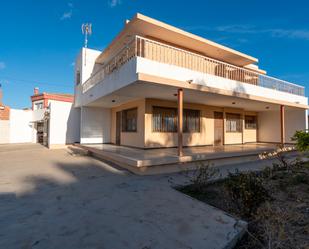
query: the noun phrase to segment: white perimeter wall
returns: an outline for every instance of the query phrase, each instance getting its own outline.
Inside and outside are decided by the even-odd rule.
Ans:
[[[0,120],[0,144],[5,144],[10,143],[10,124],[9,120]]]
[[[263,112],[259,112],[258,117],[258,140],[262,142],[281,142],[281,138],[280,111],[267,111]],[[306,130],[306,110],[293,108],[285,111],[285,136],[286,142],[293,142],[291,138],[297,130]]]
[[[80,137],[80,143],[107,143],[111,142],[111,135],[110,137],[111,129],[111,110],[107,108],[89,107],[81,107],[81,117],[80,124],[81,122]]]
[[[67,102],[55,101],[50,101],[50,111],[49,134],[49,146],[51,147],[54,145],[61,145],[70,144],[75,142],[79,142],[80,126],[80,108],[74,108],[72,103]]]
[[[35,131],[33,128],[32,118],[33,112],[32,114],[32,110],[25,110],[11,109],[10,112],[10,143],[29,143],[36,142]]]

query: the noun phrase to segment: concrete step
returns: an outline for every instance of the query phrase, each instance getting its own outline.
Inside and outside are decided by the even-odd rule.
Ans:
[[[232,165],[267,160],[260,155],[266,150],[243,151],[235,153],[225,152],[224,153],[202,154],[203,153],[180,157],[172,155],[164,156],[159,156],[155,158],[136,159],[136,158],[124,155],[120,153],[95,148],[85,145],[76,144],[72,147],[72,151],[76,150],[80,153],[81,150],[90,155],[104,161],[111,162],[136,174],[141,175],[148,175],[172,173],[197,169],[201,164],[208,164],[215,167],[219,166]],[[292,155],[296,151],[290,151],[289,154]],[[269,152],[273,151],[273,149],[267,151]]]

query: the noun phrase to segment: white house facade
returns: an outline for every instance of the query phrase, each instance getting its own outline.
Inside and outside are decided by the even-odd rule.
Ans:
[[[305,96],[304,87],[268,76],[265,71],[258,67],[258,59],[137,13],[131,20],[127,21],[123,29],[104,51],[99,51],[83,48],[76,60],[75,67],[76,82],[74,103],[75,107],[80,109],[80,144],[108,143],[145,149],[152,148],[238,144],[253,143],[292,143],[291,138],[296,130],[305,130],[307,125],[307,116],[308,100]]]

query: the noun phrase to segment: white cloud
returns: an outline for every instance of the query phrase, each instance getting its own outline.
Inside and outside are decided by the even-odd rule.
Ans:
[[[121,4],[121,0],[110,0],[108,3],[111,8],[117,7],[116,6]]]
[[[61,20],[70,19],[72,16],[72,10],[71,10],[68,12],[63,13],[62,17],[60,18]]]
[[[293,29],[271,28],[259,28],[255,26],[249,25],[229,25],[227,26],[222,26],[215,28],[215,30],[223,32],[231,33],[244,34],[255,34],[268,35],[272,37],[283,38],[287,38],[300,39],[309,40],[309,30],[303,29]]]
[[[73,5],[72,3],[68,3],[69,10],[63,13],[60,19],[60,20],[64,20],[71,19],[71,18],[73,14]]]
[[[268,28],[258,27],[257,25],[241,24],[232,24],[234,25],[229,25],[213,27],[205,26],[201,25],[195,26],[191,26],[184,28],[190,31],[194,31],[198,30],[205,31],[213,31],[223,33],[221,32],[233,34],[254,35],[267,35],[271,37],[281,38],[300,39],[309,40],[309,30],[307,29],[294,29],[272,28]]]
[[[6,64],[2,61],[0,61],[0,70],[1,70],[6,68]]]

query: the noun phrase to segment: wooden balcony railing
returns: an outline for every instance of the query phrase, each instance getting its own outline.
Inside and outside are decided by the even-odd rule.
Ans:
[[[103,79],[109,74],[116,70],[132,58],[136,56],[144,58],[162,63],[169,64],[188,69],[228,79],[259,86],[289,93],[297,95],[304,96],[304,87],[271,77],[264,75],[239,67],[188,51],[146,38],[138,36],[136,36],[108,62],[104,64],[102,68],[87,81],[83,85],[83,93]]]

